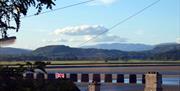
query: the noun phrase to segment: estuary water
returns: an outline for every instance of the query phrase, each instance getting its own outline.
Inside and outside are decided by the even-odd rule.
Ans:
[[[101,82],[101,91],[144,91],[144,85],[142,83],[141,79],[137,79],[137,84],[129,84],[129,79],[125,79],[125,83],[123,84],[118,84],[117,85],[116,80],[112,80],[114,81],[111,83],[104,83],[103,79]],[[180,89],[180,78],[176,77],[178,78],[165,78],[161,79],[163,80],[162,88],[163,86],[163,91],[179,91]],[[88,83],[83,83],[77,82],[76,84],[79,88],[82,91],[88,91]]]

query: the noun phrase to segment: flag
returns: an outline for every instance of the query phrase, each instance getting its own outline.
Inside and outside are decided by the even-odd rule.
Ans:
[[[61,73],[56,73],[55,75],[56,79],[61,78],[65,78],[65,74]]]

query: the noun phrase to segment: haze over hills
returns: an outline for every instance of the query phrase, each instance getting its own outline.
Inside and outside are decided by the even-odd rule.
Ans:
[[[86,46],[81,47],[84,48],[90,48],[105,49],[110,49],[111,51],[111,49],[115,50],[130,51],[138,51],[136,52],[141,51],[152,50],[155,46],[152,45],[140,44],[124,43],[113,43],[109,44],[101,44]]]

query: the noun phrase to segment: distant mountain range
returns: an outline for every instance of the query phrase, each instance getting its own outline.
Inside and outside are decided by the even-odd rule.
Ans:
[[[180,60],[180,45],[178,44],[173,43],[169,44],[162,44],[154,46],[153,48],[149,47],[146,48],[143,46],[144,49],[142,50],[124,51],[112,49],[106,49],[88,48],[73,48],[68,46],[60,45],[52,45],[38,48],[35,50],[29,50],[13,48],[0,48],[0,59],[1,61],[5,60],[9,61],[18,60],[36,60],[34,61],[43,60],[126,60],[133,59],[152,60]],[[141,46],[142,46],[142,44],[137,44]],[[141,48],[139,47],[138,47],[136,48]],[[132,50],[134,48],[130,49]]]
[[[5,47],[0,47],[0,55],[3,54],[8,54],[9,55],[16,54],[20,55],[18,54],[23,54],[30,53],[32,51],[27,49],[13,48],[7,47],[3,48]]]
[[[115,50],[128,51],[140,51],[151,50],[156,46],[152,45],[138,44],[123,43],[113,43],[109,44],[100,44],[88,46],[84,46],[81,48],[91,48],[104,49],[108,49],[113,50],[111,49]]]

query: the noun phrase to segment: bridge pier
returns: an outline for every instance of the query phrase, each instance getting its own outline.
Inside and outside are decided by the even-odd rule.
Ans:
[[[101,81],[99,82],[105,82],[105,74],[100,74],[100,77]]]
[[[37,79],[37,73],[33,73],[33,78],[36,79]]]
[[[70,74],[68,73],[66,73],[66,78],[70,79]]]
[[[44,79],[48,79],[48,74],[44,74]]]
[[[77,82],[82,82],[81,77],[82,79],[82,77],[81,73],[78,73],[77,76]]]
[[[162,91],[162,85],[161,87],[162,83],[162,75],[157,72],[148,72],[147,74],[146,72],[145,79],[145,87],[144,91]]]
[[[89,75],[89,82],[92,83],[93,81],[93,74],[91,72]]]
[[[88,89],[88,91],[100,91],[100,84],[94,81],[94,82],[89,84]]]
[[[117,83],[117,74],[112,74],[112,83],[116,83],[115,82]]]

